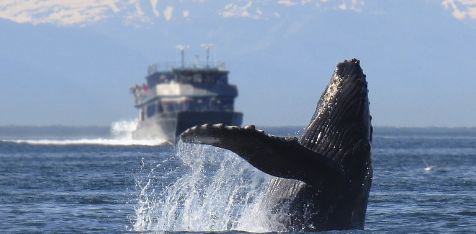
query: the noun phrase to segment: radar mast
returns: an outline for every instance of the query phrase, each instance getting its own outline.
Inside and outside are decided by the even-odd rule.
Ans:
[[[180,45],[180,44],[176,46],[176,50],[177,49],[180,51],[181,55],[181,67],[184,68],[185,68],[185,50],[191,47],[188,45]]]
[[[210,43],[205,43],[200,45],[201,47],[206,49],[206,67],[209,68],[210,52],[211,49],[214,45]]]

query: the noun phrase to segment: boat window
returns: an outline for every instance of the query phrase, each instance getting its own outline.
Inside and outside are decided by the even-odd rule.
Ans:
[[[187,110],[191,109],[191,107],[193,104],[192,100],[190,99],[186,99],[186,100],[182,102],[182,107],[184,111]]]
[[[167,80],[167,75],[166,77],[163,73],[162,75],[160,75],[159,79],[159,83],[167,83],[168,79]]]
[[[156,105],[154,104],[149,104],[147,107],[147,116],[148,118],[154,115],[156,110],[155,106],[156,108]]]
[[[233,105],[234,103],[233,98],[225,97],[223,97],[220,102],[221,102],[220,109],[224,110],[225,111],[233,111]]]
[[[179,75],[178,81],[181,83],[191,83],[193,79],[192,76],[188,75]]]
[[[224,74],[222,75],[218,78],[219,83],[222,84],[227,84],[227,75]]]
[[[195,74],[193,77],[194,84],[195,83],[202,83],[202,76],[199,74]]]
[[[162,105],[160,101],[159,101],[157,105],[157,113],[162,113],[164,111]]]

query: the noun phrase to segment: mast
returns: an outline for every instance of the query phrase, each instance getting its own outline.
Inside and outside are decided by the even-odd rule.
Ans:
[[[180,51],[181,55],[181,67],[184,68],[185,66],[185,50],[189,48],[191,46],[187,45],[180,45],[180,44],[176,46],[176,50],[177,49]]]
[[[210,50],[214,45],[210,43],[208,43],[204,44],[206,43],[200,45],[201,47],[206,49],[206,67],[209,68],[210,52]]]

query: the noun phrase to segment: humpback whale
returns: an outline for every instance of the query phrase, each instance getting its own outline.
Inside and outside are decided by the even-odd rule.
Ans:
[[[264,204],[276,212],[286,206],[286,214],[278,220],[286,227],[285,231],[307,231],[357,229],[363,229],[372,177],[371,149],[372,135],[371,117],[369,111],[368,91],[366,77],[357,59],[351,59],[338,64],[327,87],[318,102],[316,110],[302,137],[278,137],[267,134],[251,125],[242,128],[220,124],[195,126],[182,133],[181,140],[187,143],[206,144],[232,151],[258,169],[272,176],[265,198]]]

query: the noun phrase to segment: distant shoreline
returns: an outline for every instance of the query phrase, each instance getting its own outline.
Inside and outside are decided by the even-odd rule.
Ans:
[[[109,129],[112,127],[108,125],[48,125],[18,125],[13,124],[9,125],[0,125],[0,130],[11,129],[51,129],[53,128],[62,129]],[[476,126],[457,126],[453,127],[437,126],[372,126],[376,129],[399,129],[403,130],[408,129],[436,129],[434,130],[440,129],[444,130],[451,129],[462,129],[460,130],[469,129],[476,129]],[[304,128],[307,126],[291,125],[275,126],[269,125],[255,125],[259,128]],[[245,126],[246,124],[242,125]]]

